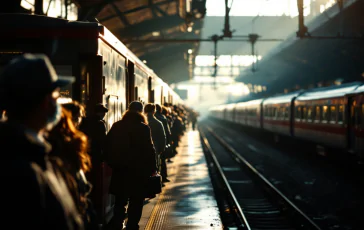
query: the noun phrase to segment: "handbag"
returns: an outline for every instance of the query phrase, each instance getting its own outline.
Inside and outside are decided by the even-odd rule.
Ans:
[[[158,174],[155,175],[148,178],[148,185],[146,191],[146,197],[153,197],[157,194],[161,193],[162,189],[162,180],[160,175]]]
[[[165,150],[162,155],[165,159],[169,158],[173,158],[175,155],[172,147],[169,143],[168,146],[167,144]]]

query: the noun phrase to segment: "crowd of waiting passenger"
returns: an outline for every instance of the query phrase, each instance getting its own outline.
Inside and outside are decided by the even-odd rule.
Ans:
[[[102,215],[96,212],[101,204],[95,196],[104,190],[98,184],[101,162],[106,162],[112,169],[109,193],[115,196],[113,217],[105,228],[110,229],[121,229],[127,214],[126,229],[138,229],[145,198],[152,198],[156,196],[148,191],[148,180],[151,176],[160,175],[164,184],[168,182],[167,164],[176,155],[179,142],[191,123],[194,131],[199,113],[185,107],[166,103],[162,105],[149,103],[145,105],[138,101],[131,102],[121,119],[113,124],[111,130],[107,130],[104,118],[108,111],[107,107],[101,104],[94,105],[93,114],[86,114],[84,106],[75,101],[64,104],[59,103],[60,94],[59,89],[72,83],[72,79],[58,77],[47,56],[27,54],[13,60],[2,72],[0,76],[0,143],[3,160],[1,178],[3,186],[3,204],[4,210],[3,221],[11,224],[10,229],[45,229],[50,230],[65,229],[100,229]]]

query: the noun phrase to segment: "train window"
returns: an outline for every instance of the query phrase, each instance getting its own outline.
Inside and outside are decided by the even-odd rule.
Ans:
[[[307,108],[305,105],[302,109],[302,112],[301,119],[306,121],[307,119]]]
[[[307,119],[310,123],[311,122],[314,120],[314,111],[313,106],[309,106],[307,109]]]
[[[356,106],[355,109],[355,118],[356,124],[357,126],[361,126],[361,108],[358,106]]]
[[[282,112],[281,107],[277,107],[277,119],[281,119],[282,115]]]
[[[339,105],[338,108],[338,114],[337,121],[338,119],[338,124],[343,124],[344,118],[344,105]]]
[[[274,111],[274,114],[273,115],[275,119],[277,119],[279,115],[279,108],[277,108],[275,107],[273,111]]]
[[[316,106],[315,109],[315,122],[320,122],[321,120],[321,107],[320,106]]]
[[[328,122],[330,117],[329,116],[329,111],[328,106],[323,106],[322,109],[322,121],[323,123],[327,123]]]
[[[363,118],[364,116],[364,104],[361,105],[361,110],[360,117]],[[364,128],[364,124],[362,122],[361,126]]]
[[[336,105],[331,105],[330,108],[330,123],[331,123],[335,124],[337,119],[337,110]]]
[[[285,120],[288,118],[288,108],[284,107],[282,108],[283,114],[282,115],[282,119]]]
[[[297,106],[295,112],[295,118],[298,122],[301,118],[301,107],[299,106]]]

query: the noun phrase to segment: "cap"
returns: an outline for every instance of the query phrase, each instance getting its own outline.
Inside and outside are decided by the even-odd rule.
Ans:
[[[40,96],[44,96],[49,93],[50,93],[58,87],[66,86],[74,81],[74,77],[65,77],[57,76],[55,69],[46,55],[40,54],[25,54],[12,60],[4,69],[0,76],[0,87],[1,101],[6,104],[7,100],[12,102],[23,99],[27,99],[27,101],[35,100]]]
[[[96,104],[95,107],[95,111],[98,112],[106,112],[104,113],[108,112],[108,108],[106,108],[103,104],[99,103],[100,104]]]
[[[137,101],[132,101],[129,105],[129,106],[128,110],[142,113],[143,111],[143,104],[141,102]]]

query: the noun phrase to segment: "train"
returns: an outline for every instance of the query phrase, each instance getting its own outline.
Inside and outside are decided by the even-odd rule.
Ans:
[[[175,91],[134,54],[115,36],[104,26],[96,22],[70,21],[63,19],[37,15],[21,14],[0,14],[0,25],[2,32],[0,38],[0,71],[13,58],[24,53],[39,53],[46,54],[50,59],[58,75],[75,77],[75,83],[67,87],[61,89],[60,103],[64,103],[75,100],[84,106],[87,114],[92,113],[96,104],[103,103],[109,110],[105,118],[107,129],[110,129],[113,123],[121,119],[123,113],[131,101],[138,100],[144,103],[151,103],[180,105],[184,102]],[[108,194],[108,189],[112,171],[103,161],[98,165],[93,165],[93,169],[100,176],[95,181],[91,181],[94,191],[93,201],[97,212],[100,216],[100,225],[106,224],[112,216],[112,207],[114,203],[114,198]]]
[[[297,139],[312,143],[324,150],[334,149],[355,155],[360,159],[364,159],[364,83],[359,81],[337,85],[297,91],[244,102],[212,106],[209,110],[209,116],[218,120],[240,125],[264,132],[272,133],[276,138],[278,136]]]

